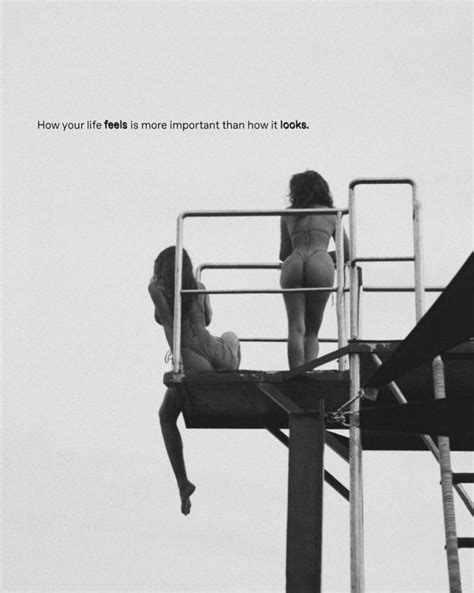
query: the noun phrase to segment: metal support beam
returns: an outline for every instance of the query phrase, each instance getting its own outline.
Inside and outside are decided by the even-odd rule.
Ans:
[[[348,489],[338,480],[331,473],[324,469],[324,481],[343,497],[345,500],[350,501],[350,493]]]
[[[349,348],[345,346],[334,351],[303,364],[290,370],[285,372],[284,377],[285,379],[289,379],[293,377],[314,369],[327,363],[340,358],[344,356],[349,352]]]
[[[296,413],[301,412],[300,407],[296,404],[291,399],[270,383],[256,383],[256,387],[271,399],[275,403],[288,413]]]
[[[474,473],[454,473],[452,474],[453,484],[464,483],[474,483]]]
[[[284,445],[287,447],[289,446],[289,437],[283,432],[278,428],[270,426],[267,426],[266,429],[269,432],[278,440]]]
[[[318,411],[294,413],[290,414],[289,467],[288,494],[287,543],[286,593],[321,593],[323,484],[324,421],[324,403],[321,399]]]
[[[344,498],[348,501],[350,500],[350,494],[348,489],[334,476],[328,471],[324,469],[324,481],[330,486]],[[288,447],[289,445],[289,437],[279,429],[271,426],[268,426],[265,428],[283,444]],[[326,437],[329,433],[326,430]]]
[[[326,431],[325,438],[326,444],[343,459],[349,463],[349,447],[343,442],[333,433],[329,431]]]

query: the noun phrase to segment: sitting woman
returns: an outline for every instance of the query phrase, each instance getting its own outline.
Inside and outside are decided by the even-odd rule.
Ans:
[[[282,288],[332,287],[335,273],[333,257],[328,252],[328,245],[331,237],[335,237],[336,225],[336,214],[309,214],[284,215],[281,219],[280,259],[283,263],[281,271],[280,283]],[[318,336],[325,308],[330,292],[321,291],[304,293],[283,293],[288,319],[288,357],[291,369],[317,358],[319,350]],[[333,208],[333,203],[328,184],[321,175],[314,171],[308,171],[293,175],[290,181],[290,208],[300,209],[315,208]],[[349,244],[347,236],[344,230],[344,260],[349,259]]]
[[[212,314],[208,295],[194,295],[188,294],[182,296],[182,315],[181,354],[184,371],[204,371],[216,369],[233,370],[238,368],[240,361],[240,348],[238,336],[232,332],[226,332],[220,337],[213,337],[206,328],[210,324]],[[177,390],[173,387],[169,387],[166,392],[159,413],[161,428],[166,448],[178,485],[181,501],[181,510],[184,515],[189,514],[191,506],[190,498],[196,487],[188,480],[184,461],[182,440],[177,425],[177,419],[182,409],[182,402]],[[175,266],[175,247],[171,246],[161,252],[156,259],[154,265],[154,274],[149,285],[149,292],[155,306],[155,321],[163,327],[168,344],[173,349],[174,280]],[[205,287],[195,279],[191,261],[187,252],[183,250],[182,289],[202,289]]]

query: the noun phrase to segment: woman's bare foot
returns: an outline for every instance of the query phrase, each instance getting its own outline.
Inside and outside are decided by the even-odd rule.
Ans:
[[[182,514],[187,515],[190,513],[191,507],[191,503],[190,498],[196,489],[195,485],[188,481],[183,485],[184,486],[179,488],[181,501],[181,510]]]

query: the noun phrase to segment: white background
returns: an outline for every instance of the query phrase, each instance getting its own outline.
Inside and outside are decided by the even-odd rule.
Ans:
[[[166,345],[146,289],[157,252],[174,242],[176,216],[184,209],[264,209],[285,207],[290,175],[308,168],[316,169],[329,181],[337,205],[346,206],[348,181],[361,176],[410,176],[418,182],[423,208],[426,282],[445,286],[472,250],[472,134],[471,3],[269,3],[124,3],[36,3],[3,4],[3,228],[4,234],[3,591],[284,591],[287,452],[265,431],[183,431],[189,476],[198,485],[190,517],[180,516],[178,494],[161,439],[156,412],[162,399]],[[447,591],[439,470],[429,453],[366,452],[364,459],[367,591]],[[185,242],[194,262],[278,261],[278,223],[277,219],[187,221]],[[407,190],[360,191],[365,210],[359,217],[361,252],[406,255],[410,249],[411,225]],[[84,122],[88,119],[122,121],[307,121],[309,130],[230,131],[46,131],[37,128],[37,121]],[[214,334],[231,328],[242,336],[285,336],[286,320],[280,296],[214,297]],[[324,591],[349,590],[349,505],[328,487],[325,492]],[[364,304],[364,330],[366,337],[403,338],[415,322],[412,297],[368,297]],[[210,272],[203,278],[209,287],[278,286],[278,272],[252,273]],[[286,368],[285,346],[244,346],[242,368]],[[412,284],[410,265],[367,268],[365,282]],[[348,468],[328,450],[326,467],[347,484]],[[460,550],[465,591],[472,582],[472,553]],[[471,522],[465,507],[458,507],[458,535],[470,536]],[[322,336],[334,335],[334,308],[328,305]],[[455,471],[470,471],[470,454],[455,454]]]

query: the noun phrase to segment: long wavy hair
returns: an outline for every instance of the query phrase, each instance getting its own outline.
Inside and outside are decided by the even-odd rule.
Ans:
[[[162,251],[155,260],[154,265],[154,276],[156,280],[161,280],[164,286],[166,295],[171,311],[174,311],[175,277],[175,255],[176,251],[175,246],[170,246]],[[197,289],[198,287],[193,271],[192,263],[187,251],[183,248],[182,277],[182,289]],[[186,314],[189,310],[195,295],[184,294],[181,301],[183,315]]]
[[[329,208],[333,208],[333,199],[327,182],[317,171],[307,170],[307,171],[293,175],[290,181],[290,191],[289,195],[291,208],[309,208],[317,205],[321,205]]]

